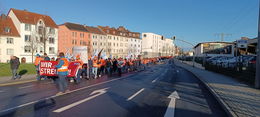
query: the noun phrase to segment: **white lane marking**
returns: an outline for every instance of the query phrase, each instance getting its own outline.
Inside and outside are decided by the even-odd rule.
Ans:
[[[153,80],[152,83],[156,82],[159,78],[157,78]]]
[[[169,71],[167,70],[165,71],[163,72],[165,73],[163,73],[155,79],[151,82],[154,83],[158,80],[165,74]]]
[[[132,99],[143,91],[144,91],[145,88],[140,89],[138,92],[137,92],[127,99],[127,101],[131,100]]]
[[[0,93],[5,92],[2,90],[0,90]]]
[[[169,96],[167,97],[171,99],[165,114],[164,117],[174,117],[176,103],[176,99],[179,99],[180,98],[177,92],[175,91]]]
[[[41,101],[47,100],[52,98],[59,97],[55,95],[54,95],[43,99],[42,99],[30,102],[17,106],[13,107],[8,109],[2,110],[0,112],[1,113],[16,109],[26,106],[31,105],[29,104],[34,104]],[[114,81],[123,79],[125,77],[122,78],[114,79],[107,81],[106,81],[92,85],[84,87],[71,91],[67,93],[65,94],[67,94],[81,90],[92,87],[107,83]]]
[[[82,100],[78,101],[66,106],[53,111],[54,112],[59,113],[74,107],[85,102],[90,100],[103,94],[106,93],[108,88],[104,88],[102,89],[96,90],[91,93],[91,94],[89,94],[93,96],[91,96]],[[96,95],[92,95],[94,94]]]
[[[27,85],[29,86],[20,87],[17,89],[21,89],[33,87],[35,85]]]

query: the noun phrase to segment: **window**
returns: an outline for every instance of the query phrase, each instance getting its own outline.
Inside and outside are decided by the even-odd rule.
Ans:
[[[7,44],[14,44],[13,38],[7,38]]]
[[[55,54],[55,48],[53,47],[49,47],[49,54]]]
[[[53,28],[49,28],[49,33],[51,34],[55,34],[55,29]]]
[[[25,46],[24,49],[25,54],[26,53],[30,53],[31,51],[31,47],[29,46]]]
[[[100,43],[100,46],[102,46],[102,43]]]
[[[42,26],[38,26],[38,34],[43,34],[43,27]]]
[[[53,37],[50,37],[49,40],[49,44],[54,44],[54,42],[55,42]]]
[[[43,37],[40,37],[40,42],[42,42],[43,44],[44,41]]]
[[[7,55],[14,55],[14,50],[12,49],[7,49]]]
[[[83,41],[81,39],[80,41],[80,45],[83,45]]]
[[[80,37],[83,38],[84,38],[84,33],[80,33]]]
[[[25,35],[25,42],[31,42],[31,36],[29,35]]]
[[[31,24],[25,24],[25,30],[27,31],[31,31]]]
[[[10,33],[10,27],[5,27],[4,30],[6,33]]]

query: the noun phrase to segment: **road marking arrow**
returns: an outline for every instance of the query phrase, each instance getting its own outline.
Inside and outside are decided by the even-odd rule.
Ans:
[[[167,97],[171,99],[165,114],[164,117],[174,117],[175,110],[176,100],[177,99],[179,99],[180,98],[177,92],[175,91],[169,96]]]
[[[53,111],[54,112],[59,113],[69,109],[85,102],[90,100],[103,94],[107,92],[108,91],[106,90],[110,88],[104,88],[102,89],[96,90],[94,91],[90,94],[91,96],[85,99],[81,100],[77,102],[75,102],[71,104],[66,106]]]

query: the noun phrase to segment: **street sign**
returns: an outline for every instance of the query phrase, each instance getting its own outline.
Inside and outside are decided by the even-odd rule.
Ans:
[[[247,48],[248,42],[248,40],[237,40],[237,48]]]

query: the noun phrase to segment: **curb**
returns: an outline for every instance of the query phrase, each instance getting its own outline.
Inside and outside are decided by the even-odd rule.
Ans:
[[[177,65],[178,66],[185,69],[191,73],[199,79],[197,80],[200,80],[206,87],[211,93],[218,102],[222,107],[226,113],[227,113],[229,117],[238,117],[238,115],[234,113],[231,109],[224,101],[217,93],[213,88],[210,88],[212,87],[205,82],[207,81],[205,81],[196,74],[190,70],[181,66]],[[184,63],[183,63],[181,64],[186,64]],[[188,65],[187,63],[186,65]]]

